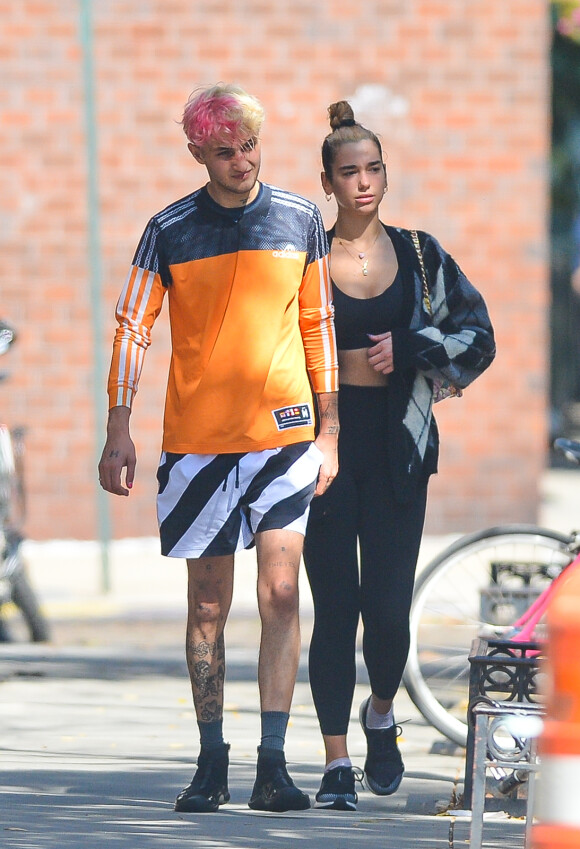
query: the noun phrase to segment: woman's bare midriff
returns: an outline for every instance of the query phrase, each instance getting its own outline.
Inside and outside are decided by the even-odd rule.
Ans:
[[[338,350],[339,380],[340,384],[360,386],[386,386],[388,382],[388,375],[375,371],[368,361],[368,348],[344,350]]]

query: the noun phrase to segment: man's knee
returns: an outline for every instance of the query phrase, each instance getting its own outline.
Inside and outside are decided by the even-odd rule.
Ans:
[[[188,560],[188,610],[189,618],[200,624],[216,623],[225,620],[231,603],[233,584],[233,563],[230,558],[207,558],[203,560]]]
[[[218,623],[224,619],[224,612],[219,602],[209,602],[193,599],[189,607],[189,613],[196,622],[200,624],[205,624]]]
[[[272,581],[261,583],[258,589],[261,610],[265,613],[283,618],[291,617],[297,614],[299,605],[299,596],[297,583],[293,580],[289,580],[282,578]]]

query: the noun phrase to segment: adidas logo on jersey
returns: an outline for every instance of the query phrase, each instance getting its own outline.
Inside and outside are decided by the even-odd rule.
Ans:
[[[273,251],[273,257],[277,258],[294,259],[300,259],[300,253],[296,249],[296,247],[292,244],[288,244],[281,250]]]

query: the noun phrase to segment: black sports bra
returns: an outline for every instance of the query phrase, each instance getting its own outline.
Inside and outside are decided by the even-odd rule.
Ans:
[[[402,326],[404,309],[403,298],[403,289],[400,271],[398,270],[392,284],[379,295],[366,299],[349,296],[341,290],[332,281],[333,298],[335,313],[334,319],[338,350],[344,350],[367,348],[373,345],[367,334],[377,335]]]

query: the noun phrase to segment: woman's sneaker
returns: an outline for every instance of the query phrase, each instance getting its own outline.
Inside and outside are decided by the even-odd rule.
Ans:
[[[197,763],[197,770],[190,784],[178,795],[175,803],[174,810],[180,812],[195,813],[216,812],[219,806],[229,801],[230,795],[228,790],[227,779],[229,760],[229,744],[224,744],[218,748],[200,751]]]
[[[402,780],[404,772],[404,764],[397,743],[397,736],[401,733],[401,729],[394,724],[390,727],[385,729],[370,729],[366,727],[366,718],[371,696],[360,705],[359,719],[367,740],[367,755],[364,767],[365,779],[369,788],[374,794],[384,796],[393,794],[398,788]]]
[[[316,795],[316,806],[321,808],[339,810],[356,810],[356,805],[358,801],[358,796],[355,790],[355,779],[362,782],[363,772],[351,766],[338,766],[324,773],[319,791]]]

